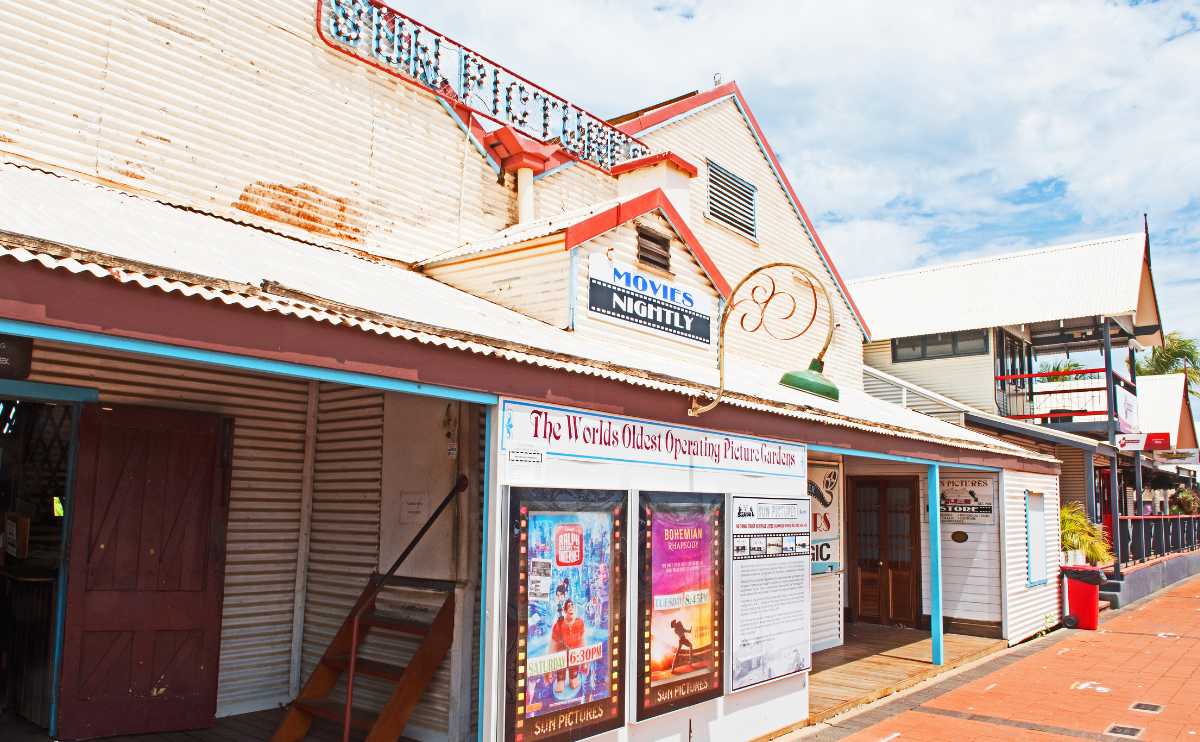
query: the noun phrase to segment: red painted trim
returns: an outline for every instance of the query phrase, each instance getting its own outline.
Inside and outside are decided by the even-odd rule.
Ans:
[[[814,225],[809,217],[758,122],[736,82],[730,82],[647,113],[617,126],[625,133],[633,136],[651,127],[689,112],[721,98],[732,95],[736,98],[746,119],[756,134],[779,179],[795,205],[803,222],[811,235],[825,262],[869,341],[870,328],[822,241]]]
[[[1042,377],[1050,377],[1080,375],[1098,373],[1102,374],[1106,373],[1106,368],[1096,368],[1092,369],[1085,369],[1061,371],[1052,371],[1024,374],[1019,374],[1001,375],[995,376],[995,380],[1007,380],[1022,379]],[[1074,391],[1072,390],[1062,390],[1065,391]]]
[[[665,162],[691,177],[696,177],[699,171],[696,166],[671,151],[654,154],[645,157],[627,161],[617,165],[610,171],[611,175],[616,176],[629,172],[659,164]]]
[[[533,170],[535,174],[542,172],[547,169],[549,163],[561,148],[557,146],[539,142],[510,126],[505,126],[486,135],[483,141],[486,148],[496,156],[505,172],[513,173],[524,166]]]
[[[693,255],[701,265],[716,288],[727,301],[731,298],[732,288],[662,189],[655,189],[620,203],[610,209],[587,218],[566,228],[565,249],[569,249],[654,210],[661,210]]]

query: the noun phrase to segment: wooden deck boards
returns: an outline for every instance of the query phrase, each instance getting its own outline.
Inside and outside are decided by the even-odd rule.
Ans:
[[[809,719],[798,727],[817,723],[857,706],[865,704],[916,684],[928,678],[1005,648],[1007,641],[946,633],[944,645],[944,664],[940,667],[932,665],[930,660],[932,643],[929,633],[910,629],[861,624],[847,624],[845,645],[814,654],[810,684]]]

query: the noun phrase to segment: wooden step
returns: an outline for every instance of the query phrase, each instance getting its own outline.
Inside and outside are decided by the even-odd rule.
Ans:
[[[415,617],[378,611],[371,611],[364,614],[360,620],[360,625],[422,637],[428,633],[430,626],[428,622],[419,620]]]
[[[316,717],[337,723],[340,727],[344,720],[345,705],[341,703],[326,699],[316,700],[298,700],[292,705],[297,709]],[[377,718],[377,713],[355,707],[352,709],[351,726],[356,729],[369,730],[373,727]]]
[[[386,586],[407,588],[442,593],[453,593],[457,585],[453,580],[445,580],[410,577],[395,575],[380,576]]]
[[[383,679],[397,684],[402,678],[405,670],[405,666],[360,657],[356,660],[355,667],[356,675],[363,675]],[[345,672],[349,672],[350,658],[346,654],[322,659],[325,663],[338,670]]]

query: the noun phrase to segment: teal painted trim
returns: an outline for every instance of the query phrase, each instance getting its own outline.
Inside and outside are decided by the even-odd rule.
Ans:
[[[533,179],[535,182],[569,168],[576,166],[577,162],[572,160],[559,165],[534,175]]]
[[[45,401],[80,402],[99,402],[99,393],[97,389],[35,382],[0,380],[0,396]]]
[[[1027,580],[1026,584],[1027,588],[1039,587],[1048,584],[1048,579],[1042,579],[1035,581]]]
[[[410,394],[490,405],[498,404],[498,396],[494,394],[445,387],[354,372],[342,371],[221,352],[177,346],[164,343],[126,338],[85,331],[60,328],[14,320],[0,319],[0,332],[28,337],[131,352],[304,379],[331,382]]]
[[[842,566],[840,562],[814,562],[811,567],[811,574],[817,576],[840,570]]]
[[[920,458],[867,451],[861,451],[837,447],[812,444],[807,444],[808,451],[813,451],[838,454],[842,455],[932,466],[936,466],[977,471],[1000,472],[1002,468],[982,465],[952,463]]]
[[[568,306],[568,327],[573,330],[576,329],[578,298],[578,280],[579,258],[580,251],[578,246],[571,249],[569,257]]]
[[[480,612],[479,659],[478,677],[479,681],[477,715],[477,742],[483,742],[486,700],[485,689],[487,685],[486,662],[487,637],[489,629],[487,617],[489,566],[491,515],[491,466],[493,446],[492,439],[492,422],[493,410],[485,410],[485,442],[483,454],[482,511],[481,569],[480,578],[480,603],[478,608]]]
[[[497,175],[499,175],[501,171],[500,165],[496,162],[483,145],[471,132],[467,125],[447,102],[438,95],[437,100],[468,139]]]
[[[49,733],[51,739],[57,738],[59,696],[61,692],[61,677],[65,636],[65,618],[67,599],[69,560],[69,550],[74,507],[73,501],[81,411],[80,403],[76,401],[72,407],[72,421],[66,490],[63,494],[64,509],[59,568],[56,584],[56,599],[53,636]]]
[[[928,486],[929,556],[930,572],[930,617],[932,645],[932,664],[939,666],[944,665],[944,630],[940,522],[940,468],[938,464],[930,464],[927,472]]]

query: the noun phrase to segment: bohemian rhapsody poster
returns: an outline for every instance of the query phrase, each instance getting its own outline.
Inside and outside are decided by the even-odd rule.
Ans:
[[[722,695],[721,642],[720,620],[723,578],[722,535],[723,495],[690,493],[641,492],[640,534],[642,549],[639,600],[642,639],[637,714],[639,721]]]
[[[509,613],[509,739],[513,742],[575,740],[624,725],[624,701],[620,635],[624,630],[624,590],[621,537],[626,496],[624,491],[512,488],[512,588]]]

